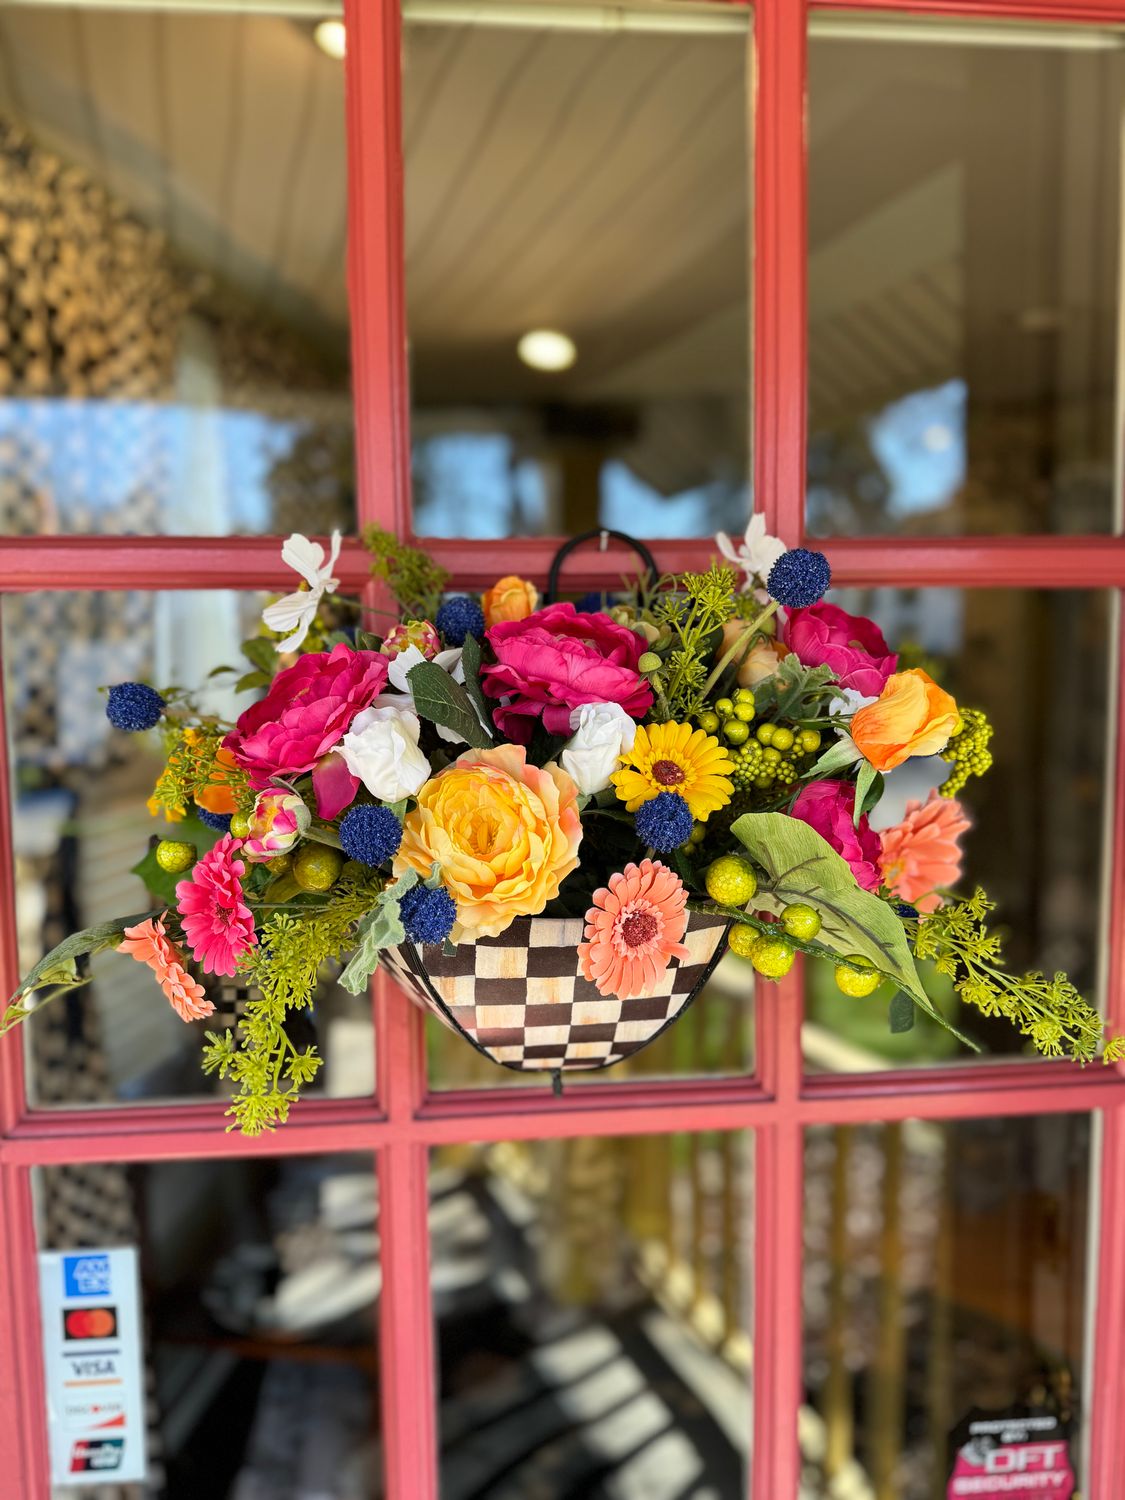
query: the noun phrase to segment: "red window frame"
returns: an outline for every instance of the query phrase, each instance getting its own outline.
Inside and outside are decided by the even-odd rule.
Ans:
[[[427,1152],[440,1143],[724,1129],[754,1131],[756,1179],[753,1214],[755,1387],[749,1493],[757,1500],[794,1500],[798,1486],[797,1412],[801,1394],[802,1136],[807,1125],[1097,1110],[1103,1119],[1093,1375],[1087,1405],[1092,1437],[1087,1500],[1115,1500],[1125,1465],[1125,1309],[1125,1070],[1048,1062],[811,1078],[801,1068],[801,980],[797,972],[762,996],[756,1013],[757,1063],[753,1077],[603,1085],[552,1099],[541,1087],[428,1093],[421,1015],[382,980],[374,985],[378,1088],[375,1100],[306,1102],[283,1132],[251,1142],[223,1135],[212,1103],[44,1113],[28,1109],[19,1039],[0,1045],[0,1231],[4,1272],[0,1303],[0,1460],[5,1496],[43,1500],[49,1495],[31,1186],[33,1168],[65,1162],[138,1162],[356,1150],[374,1152],[380,1184],[383,1279],[379,1332],[383,1368],[383,1427],[387,1500],[436,1500],[439,1492],[427,1204]],[[805,138],[807,23],[811,10],[894,12],[969,19],[1125,24],[1123,0],[755,0],[754,484],[772,530],[793,544],[803,535],[806,419]],[[360,520],[410,533],[408,402],[402,250],[402,166],[399,137],[400,25],[397,0],[345,0],[350,223],[349,262]],[[0,593],[49,589],[275,589],[283,584],[277,538],[0,538]],[[837,583],[1104,588],[1125,591],[1125,536],[836,540],[826,544]],[[1125,682],[1119,680],[1114,760],[1108,1005],[1119,1026],[1125,1019]],[[0,866],[8,875],[0,905],[0,988],[10,994],[18,979],[13,899],[11,806],[0,795]],[[456,541],[432,547],[462,586],[484,586],[495,579],[498,544]],[[521,540],[502,544],[506,568],[543,580],[555,541]],[[589,553],[574,576],[581,587],[616,581],[615,561]],[[686,565],[710,555],[707,541],[659,544],[669,565]],[[366,573],[363,550],[353,541],[341,557],[345,585],[361,587]],[[8,787],[7,744],[0,705],[0,787]],[[1125,628],[1119,626],[1118,672],[1125,673]]]

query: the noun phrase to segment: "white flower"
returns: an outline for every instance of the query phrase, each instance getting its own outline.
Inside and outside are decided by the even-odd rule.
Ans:
[[[426,659],[416,646],[410,645],[389,660],[388,680],[398,693],[407,695],[413,704],[413,697],[409,679],[410,670]],[[448,672],[457,683],[464,685],[464,671],[461,648],[449,648],[438,653],[433,659],[436,665]],[[444,725],[434,725],[440,738],[451,744],[464,744],[463,739]],[[395,700],[394,695],[385,693],[379,696],[378,703],[393,704]],[[484,721],[477,708],[477,715],[483,727],[492,732],[492,726]]]
[[[323,595],[336,592],[340,581],[330,575],[340,555],[341,533],[336,529],[331,535],[331,552],[327,562],[322,544],[310,540],[300,533],[293,533],[282,546],[282,560],[301,575],[309,587],[288,595],[268,606],[263,612],[263,620],[269,629],[278,633],[293,632],[274,647],[279,653],[295,649],[302,644],[315,617]]]
[[[622,753],[632,749],[636,732],[636,723],[617,702],[585,703],[570,713],[570,726],[574,734],[559,756],[562,767],[575,782],[581,794],[589,795],[605,789]]]
[[[360,779],[371,794],[382,801],[393,803],[415,794],[430,777],[432,767],[419,747],[420,722],[417,714],[397,706],[372,706],[358,714],[340,744],[340,752],[350,773]]]
[[[774,564],[788,549],[782,541],[766,533],[764,514],[755,511],[747,525],[741,545],[735,545],[725,532],[716,533],[715,540],[723,557],[731,564],[745,573],[744,593],[751,588],[755,579],[765,582]]]

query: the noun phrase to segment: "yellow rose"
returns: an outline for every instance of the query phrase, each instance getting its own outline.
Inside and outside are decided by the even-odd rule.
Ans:
[[[935,683],[924,670],[916,668],[890,675],[877,701],[857,711],[850,724],[851,736],[864,757],[880,772],[890,771],[912,757],[934,755],[943,749],[958,726],[960,716],[955,700]]]
[[[528,764],[523,746],[503,745],[491,749],[471,750],[423,785],[417,796],[417,805],[404,819],[402,843],[393,863],[396,877],[412,868],[425,878],[437,862],[443,883],[457,905],[457,920],[450,937],[454,942],[501,934],[517,916],[540,914],[564,880],[577,866],[582,830],[577,806],[578,788],[569,775],[553,763],[541,768]]]
[[[502,622],[523,620],[537,609],[539,599],[538,591],[533,584],[513,574],[501,579],[481,597],[486,627]]]

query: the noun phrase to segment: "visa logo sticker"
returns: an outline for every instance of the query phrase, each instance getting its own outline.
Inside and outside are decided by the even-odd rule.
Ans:
[[[63,1256],[64,1294],[67,1298],[104,1297],[111,1294],[110,1258],[105,1253]]]

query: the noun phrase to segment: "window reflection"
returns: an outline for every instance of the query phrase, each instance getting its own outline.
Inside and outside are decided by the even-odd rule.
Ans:
[[[697,1136],[589,1139],[442,1150],[434,1155],[431,1177],[434,1283],[441,1379],[442,1495],[493,1500],[575,1496],[624,1500],[743,1500],[750,1414],[748,1321],[750,1156],[747,1138],[709,1133]]]
[[[1026,1409],[1056,1417],[1073,1468],[1080,1476],[1090,1124],[1086,1115],[1046,1118],[814,1128],[806,1136],[804,1327],[807,1405],[802,1414],[802,1493],[811,1497],[864,1496],[872,1500],[931,1500],[960,1492],[947,1487],[966,1416]]]
[[[659,538],[741,530],[748,512],[748,267],[747,18],[668,9],[650,29],[646,10],[631,11],[619,32],[552,27],[547,6],[542,28],[487,19],[474,26],[406,24],[403,121],[406,170],[406,259],[413,409],[414,507],[419,534],[484,537],[573,533],[600,524]],[[522,336],[534,330],[564,333],[576,347],[572,366],[553,370],[529,366],[517,352]]]
[[[270,17],[10,6],[0,10],[0,532],[9,534],[322,531],[354,524],[344,251],[345,183],[341,70],[314,45],[311,24]]]
[[[1070,45],[1091,38],[1059,28],[980,29],[923,24],[895,26],[867,17],[856,25],[812,23],[809,62],[809,527],[818,534],[1077,533],[1115,529],[1114,474],[1122,108],[1125,101],[1125,37],[1102,31],[1095,46]]]

